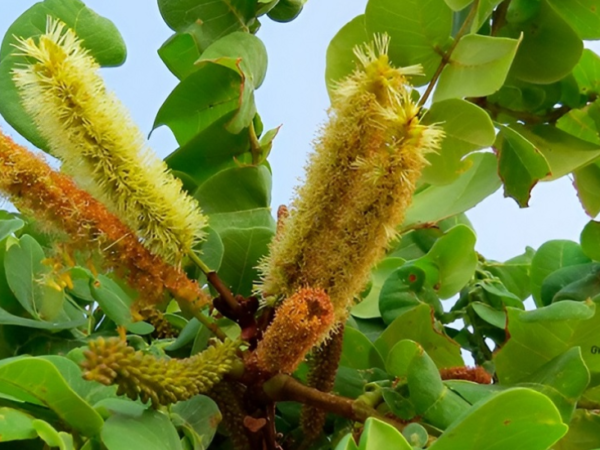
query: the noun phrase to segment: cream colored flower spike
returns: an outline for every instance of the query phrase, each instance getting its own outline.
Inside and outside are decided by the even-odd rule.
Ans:
[[[411,202],[416,183],[426,162],[423,154],[438,150],[443,134],[438,127],[419,124],[419,108],[411,98],[411,88],[405,76],[420,74],[420,67],[396,68],[390,65],[387,54],[388,36],[378,36],[373,43],[355,50],[361,65],[350,75],[339,83],[334,93],[328,122],[323,128],[307,167],[305,184],[299,188],[281,233],[272,243],[269,256],[262,265],[263,283],[260,289],[265,298],[289,296],[303,286],[324,289],[333,302],[337,323],[345,321],[350,308],[368,280],[371,268],[383,257],[386,247],[394,237]]]
[[[202,236],[206,221],[196,201],[183,192],[181,182],[170,174],[166,165],[146,146],[145,139],[117,98],[108,91],[98,72],[99,66],[72,30],[59,21],[49,17],[46,32],[36,40],[32,38],[19,40],[16,47],[21,54],[29,58],[31,63],[14,70],[13,78],[20,91],[25,109],[33,118],[41,134],[48,142],[53,154],[63,161],[63,170],[73,176],[79,185],[103,202],[131,228],[135,230],[146,247],[169,262],[177,264]]]

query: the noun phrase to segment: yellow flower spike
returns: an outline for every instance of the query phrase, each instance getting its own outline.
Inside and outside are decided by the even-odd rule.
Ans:
[[[335,309],[336,323],[344,323],[355,296],[364,288],[371,269],[384,254],[386,247],[395,236],[397,226],[402,223],[406,211],[411,202],[416,183],[426,162],[424,154],[438,150],[443,134],[439,127],[420,124],[419,107],[412,99],[406,76],[420,74],[420,67],[395,68],[391,66],[386,53],[389,39],[385,36],[378,36],[373,43],[355,50],[360,63],[357,69],[337,85],[333,94],[329,120],[322,130],[306,170],[305,184],[298,189],[281,234],[271,243],[270,254],[261,265],[262,284],[259,288],[263,296],[288,297],[305,285],[323,289],[330,297]]]
[[[63,161],[63,170],[73,176],[78,184],[103,202],[131,228],[136,231],[146,247],[170,263],[179,263],[184,255],[202,238],[206,220],[200,211],[197,202],[182,191],[182,184],[168,172],[166,164],[152,153],[145,143],[143,135],[133,123],[125,109],[115,96],[108,92],[98,72],[99,66],[72,30],[59,21],[49,17],[46,32],[36,40],[32,38],[19,40],[15,48],[32,62],[13,71],[13,78],[20,91],[25,109],[32,117],[41,134],[48,142],[53,154]]]

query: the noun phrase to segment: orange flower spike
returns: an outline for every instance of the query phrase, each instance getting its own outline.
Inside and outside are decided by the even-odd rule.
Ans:
[[[78,188],[68,176],[55,171],[41,158],[35,155],[25,148],[15,143],[7,136],[0,132],[0,193],[4,195],[20,210],[38,218],[43,227],[50,231],[62,231],[69,237],[72,246],[84,249],[97,248],[109,266],[125,274],[130,285],[140,291],[145,301],[154,302],[162,300],[162,294],[166,288],[176,299],[200,308],[211,301],[195,281],[190,280],[181,269],[168,264],[158,256],[154,255],[142,245],[133,232],[88,193]]]
[[[492,377],[483,367],[479,366],[473,367],[459,366],[455,367],[445,368],[440,370],[440,375],[443,380],[465,380],[480,384],[492,384]]]
[[[334,320],[334,311],[328,295],[322,290],[318,289],[304,288],[282,302],[276,311],[275,317],[258,346],[255,353],[258,366],[261,370],[270,373],[292,373],[303,360],[310,349],[322,340],[322,336],[329,330]]]

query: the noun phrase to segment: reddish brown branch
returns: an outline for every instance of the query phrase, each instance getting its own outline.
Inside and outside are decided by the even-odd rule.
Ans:
[[[354,421],[363,422],[370,417],[375,417],[390,424],[401,431],[405,425],[380,414],[376,410],[365,404],[352,399],[322,392],[304,385],[290,376],[279,374],[272,378],[263,385],[263,389],[267,397],[273,401],[294,401],[302,404],[309,405],[340,416],[345,417]]]

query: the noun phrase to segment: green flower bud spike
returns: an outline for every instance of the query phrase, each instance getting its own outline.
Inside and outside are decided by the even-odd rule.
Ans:
[[[138,398],[145,403],[150,400],[153,406],[166,405],[186,400],[196,395],[206,393],[222,380],[223,376],[233,370],[237,359],[236,352],[238,343],[228,340],[224,343],[218,342],[203,352],[186,359],[160,359],[128,346],[123,335],[119,338],[99,339],[89,342],[89,349],[84,352],[86,359],[80,364],[84,370],[84,379],[94,380],[106,385],[118,384],[117,394],[125,395],[134,400]]]

